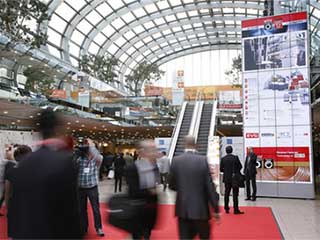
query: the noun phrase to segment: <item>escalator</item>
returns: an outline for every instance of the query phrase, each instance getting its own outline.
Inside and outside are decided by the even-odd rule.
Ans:
[[[198,152],[202,155],[207,156],[208,148],[208,138],[210,130],[212,117],[213,105],[214,104],[208,103],[206,104],[204,104],[203,107],[201,115],[199,130],[197,137]]]
[[[176,144],[174,152],[173,157],[177,156],[183,153],[184,149],[184,137],[188,135],[191,123],[194,110],[194,105],[188,104],[187,105],[184,114],[180,129]]]

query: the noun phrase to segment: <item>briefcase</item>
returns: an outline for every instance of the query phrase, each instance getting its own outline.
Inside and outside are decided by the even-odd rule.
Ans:
[[[111,197],[108,204],[109,210],[108,209],[109,214],[108,219],[109,224],[128,232],[132,232],[136,230],[141,228],[142,223],[141,222],[142,216],[147,204],[144,199],[135,199],[130,197],[126,194],[122,194],[120,195],[115,195]]]
[[[240,173],[241,174],[235,174],[235,172],[232,176],[232,186],[235,187],[244,188],[245,186],[245,176]]]

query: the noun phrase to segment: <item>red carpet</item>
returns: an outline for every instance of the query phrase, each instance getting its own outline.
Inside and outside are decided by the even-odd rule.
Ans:
[[[271,208],[261,207],[240,207],[246,213],[243,215],[225,214],[223,213],[221,217],[221,225],[213,225],[212,238],[217,239],[231,240],[232,239],[238,239],[273,240],[282,239],[281,233],[279,229],[276,221],[273,216]],[[152,233],[151,239],[178,239],[176,218],[174,218],[174,206],[170,205],[161,205],[159,211],[159,221],[156,228]],[[128,233],[123,232],[106,224],[105,223],[104,228],[106,235],[104,239],[123,239],[128,238]],[[90,227],[87,239],[103,239],[96,236],[93,224],[92,214],[90,210]],[[5,217],[0,217],[0,239],[6,239],[6,224]],[[103,222],[106,222],[106,208],[102,205],[101,210]]]

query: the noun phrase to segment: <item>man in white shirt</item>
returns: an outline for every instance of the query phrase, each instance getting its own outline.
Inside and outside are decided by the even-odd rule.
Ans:
[[[162,153],[162,157],[158,159],[157,163],[159,170],[160,174],[161,182],[163,185],[164,186],[163,191],[165,191],[167,187],[168,183],[168,179],[170,166],[169,159],[166,155],[166,153],[164,150]]]

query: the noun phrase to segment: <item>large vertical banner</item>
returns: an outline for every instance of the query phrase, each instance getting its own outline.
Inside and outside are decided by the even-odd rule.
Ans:
[[[244,100],[243,104],[244,112],[244,141],[245,151],[252,146],[259,159],[257,179],[259,183],[259,195],[272,196],[314,198],[313,186],[310,113],[310,99],[308,59],[308,24],[306,12],[302,12],[242,21],[243,72],[243,78]]]
[[[172,93],[172,105],[177,106],[181,106],[184,101],[184,70],[178,70],[176,73],[175,71],[173,76]]]

